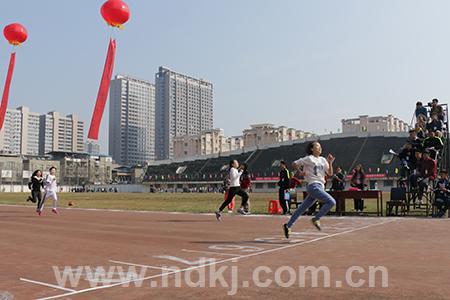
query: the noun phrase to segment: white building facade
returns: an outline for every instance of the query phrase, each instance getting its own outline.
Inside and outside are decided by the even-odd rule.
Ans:
[[[39,155],[44,155],[50,152],[58,151],[73,152],[85,152],[84,131],[84,122],[79,120],[79,118],[74,114],[64,116],[58,112],[53,111],[40,116],[39,145]]]
[[[111,81],[110,92],[109,136],[109,153],[117,163],[132,166],[155,160],[155,86],[150,82],[128,76],[118,75]]]
[[[173,144],[173,138],[177,136],[191,136],[200,134],[203,131],[213,129],[213,84],[203,79],[198,79],[178,73],[161,66],[155,77],[156,93],[156,114],[155,118],[156,122],[156,160],[172,159],[174,153]]]
[[[7,154],[39,155],[39,114],[31,112],[28,107],[23,107],[23,106],[16,109],[7,109],[3,127],[0,133],[0,152]]]
[[[378,116],[370,117],[367,115],[363,115],[356,118],[348,119],[344,119],[341,121],[342,125],[342,133],[362,133],[366,132],[370,133],[391,132],[407,132],[411,127],[405,122],[397,118],[392,115],[384,116]]]

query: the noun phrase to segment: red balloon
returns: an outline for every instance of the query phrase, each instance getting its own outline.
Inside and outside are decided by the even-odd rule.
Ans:
[[[130,12],[129,8],[127,4],[121,0],[109,0],[103,4],[101,8],[101,14],[104,19],[108,25],[115,27],[120,27],[129,20],[130,16]]]
[[[22,25],[18,23],[8,24],[4,29],[4,35],[6,39],[7,39],[9,43],[16,46],[21,44],[27,40],[28,34],[26,28]]]

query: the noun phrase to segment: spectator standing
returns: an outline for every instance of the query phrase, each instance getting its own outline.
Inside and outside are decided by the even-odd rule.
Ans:
[[[288,202],[285,198],[285,193],[289,193],[290,185],[290,173],[285,162],[286,161],[281,161],[280,164],[280,169],[278,185],[279,187],[279,202],[284,214],[286,214],[289,212],[288,207]]]
[[[352,175],[351,182],[351,186],[360,190],[363,190],[365,187],[365,183],[366,177],[363,168],[362,164],[358,164],[355,169]],[[358,199],[354,199],[354,208],[356,212],[363,212],[364,206],[364,200],[360,198]]]
[[[252,183],[251,180],[250,174],[248,170],[248,166],[245,162],[241,165],[242,173],[240,177],[240,185],[242,192],[246,194],[247,195],[246,199],[248,200],[244,201],[244,196],[242,199],[241,206],[238,210],[238,213],[245,214],[250,214],[250,191]]]

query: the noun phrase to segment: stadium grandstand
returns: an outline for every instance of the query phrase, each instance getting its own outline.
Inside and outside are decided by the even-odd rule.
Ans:
[[[254,184],[253,191],[262,191],[275,190],[280,160],[285,160],[289,164],[304,155],[306,146],[309,142],[316,139],[320,140],[325,153],[333,153],[336,158],[335,166],[341,166],[343,170],[349,173],[357,163],[363,164],[368,175],[370,186],[374,186],[376,181],[379,188],[392,186],[399,172],[399,165],[394,161],[389,164],[382,164],[382,156],[388,154],[390,149],[399,150],[406,143],[407,133],[396,133],[394,134],[361,134],[357,136],[351,136],[343,134],[328,135],[269,146],[257,149],[247,149],[240,153],[228,153],[188,160],[171,162],[165,161],[149,166],[146,173],[145,181],[156,187],[171,188],[181,188],[201,186],[219,187],[226,173],[229,161],[234,159],[248,164]]]
[[[404,150],[405,144],[410,143],[407,132],[385,132],[375,133],[364,132],[356,134],[345,133],[317,136],[255,148],[249,148],[239,151],[223,153],[181,160],[159,161],[148,166],[143,180],[153,188],[174,191],[186,190],[215,191],[220,190],[228,169],[229,162],[235,159],[242,163],[247,163],[253,183],[253,192],[268,192],[277,190],[276,184],[278,180],[279,162],[283,160],[290,164],[297,159],[305,155],[305,150],[308,143],[315,140],[320,140],[325,155],[331,152],[336,158],[335,167],[341,167],[348,178],[357,164],[363,164],[366,174],[368,188],[386,190],[398,185],[401,180],[402,166],[400,157],[397,153]],[[426,108],[416,106],[422,102],[417,102],[411,125],[412,131],[423,131],[423,135],[420,139],[420,148],[427,139],[427,134],[433,133],[432,136],[438,136],[444,146],[436,154],[437,170],[450,170],[449,149],[448,104],[438,104],[438,99],[433,99]],[[434,121],[440,124],[439,130],[430,127],[433,123],[433,117],[438,117],[435,108],[439,108],[439,119]]]

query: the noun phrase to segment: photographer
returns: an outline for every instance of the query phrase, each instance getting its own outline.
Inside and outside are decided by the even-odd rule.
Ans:
[[[431,108],[430,113],[431,117],[435,113],[440,121],[444,121],[444,115],[442,106],[441,106],[437,103],[439,102],[438,99],[433,99],[432,102],[428,103],[428,107],[429,105]]]

